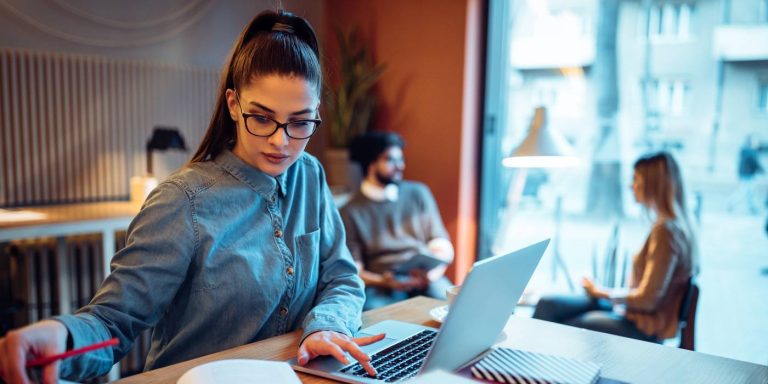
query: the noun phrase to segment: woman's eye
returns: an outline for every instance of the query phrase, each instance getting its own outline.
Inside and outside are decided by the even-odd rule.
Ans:
[[[251,117],[260,124],[266,124],[271,123],[271,121],[268,117],[261,115],[255,115]]]
[[[310,123],[309,121],[301,120],[297,121],[290,122],[290,126],[291,125],[295,127],[307,127]]]

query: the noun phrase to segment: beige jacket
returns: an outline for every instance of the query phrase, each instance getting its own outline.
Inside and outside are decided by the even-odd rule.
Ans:
[[[693,248],[691,239],[678,220],[665,220],[654,225],[649,236],[640,252],[634,257],[632,274],[630,284],[631,289],[627,298],[627,318],[635,323],[640,330],[648,335],[662,339],[674,337],[677,331],[679,309],[684,296],[687,282],[692,273]]]

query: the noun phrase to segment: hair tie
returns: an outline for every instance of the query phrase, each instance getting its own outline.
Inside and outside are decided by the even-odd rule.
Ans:
[[[287,24],[277,22],[273,25],[272,30],[274,32],[283,32],[292,34],[295,32],[294,31],[293,27]]]

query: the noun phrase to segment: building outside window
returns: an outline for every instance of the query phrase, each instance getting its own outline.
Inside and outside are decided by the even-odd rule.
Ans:
[[[667,1],[651,5],[648,16],[648,38],[655,42],[676,41],[683,41],[688,40],[691,34],[691,21],[694,8],[692,4]]]
[[[764,23],[768,23],[768,0],[761,0],[759,6],[759,11],[758,15],[760,15],[761,21]]]
[[[764,78],[759,81],[758,88],[757,106],[758,110],[764,113],[768,113],[768,78]]]
[[[681,116],[684,112],[686,101],[686,96],[688,92],[688,86],[683,80],[657,79],[650,82],[650,108],[652,113],[660,115]]]
[[[602,0],[489,0],[489,31],[484,122],[483,147],[478,258],[509,252],[545,237],[555,237],[528,286],[530,297],[545,293],[581,292],[580,277],[606,277],[606,255],[616,254],[615,276],[625,275],[635,252],[642,246],[651,222],[634,200],[630,190],[633,163],[640,155],[661,150],[671,151],[681,165],[692,216],[698,225],[701,295],[697,323],[697,351],[764,364],[768,359],[768,344],[755,341],[764,335],[768,311],[734,320],[733,313],[753,313],[752,308],[763,308],[768,285],[760,272],[767,264],[768,237],[764,229],[768,207],[760,206],[756,215],[741,205],[730,211],[727,207],[739,188],[738,156],[746,137],[752,137],[761,148],[768,146],[765,118],[768,111],[768,51],[764,50],[756,34],[738,32],[747,28],[768,28],[768,24],[755,25],[755,10],[768,4],[768,0],[624,1]],[[568,170],[539,168],[520,170],[500,166],[527,136],[538,107],[545,107],[547,129],[558,134],[582,159],[582,165]],[[721,42],[728,54],[713,55],[716,31],[727,18],[723,6],[728,6],[731,18]],[[762,202],[768,198],[768,176],[754,180]],[[731,324],[738,332],[721,333],[720,322]],[[768,170],[768,153],[761,152],[762,167]],[[750,48],[749,55],[741,55],[740,44]],[[611,246],[615,227],[619,245]],[[684,42],[673,46],[656,43]],[[735,299],[732,292],[746,292]]]

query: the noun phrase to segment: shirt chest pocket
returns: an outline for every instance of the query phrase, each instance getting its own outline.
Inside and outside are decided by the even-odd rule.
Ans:
[[[298,274],[301,278],[299,280],[302,285],[312,285],[316,282],[319,271],[320,255],[320,242],[321,230],[318,229],[296,237],[295,242],[294,263],[296,267]]]

